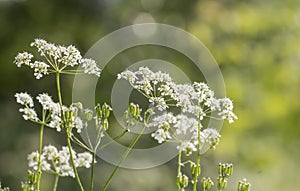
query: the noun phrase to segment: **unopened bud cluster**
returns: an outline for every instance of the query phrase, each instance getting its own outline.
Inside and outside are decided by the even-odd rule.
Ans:
[[[227,186],[228,178],[231,174],[232,175],[233,170],[233,166],[232,164],[224,163],[225,164],[219,163],[218,168],[218,175],[219,175],[217,179],[217,187],[219,191],[220,189],[220,191],[226,188]]]
[[[249,182],[248,183],[246,179],[242,179],[244,180],[239,181],[238,186],[238,191],[250,191],[251,184]]]

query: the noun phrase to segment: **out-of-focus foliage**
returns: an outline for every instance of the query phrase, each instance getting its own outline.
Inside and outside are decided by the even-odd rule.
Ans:
[[[14,101],[13,95],[18,91],[28,91],[35,96],[46,88],[53,92],[52,84],[44,79],[37,82],[26,68],[19,69],[11,63],[17,52],[30,49],[29,44],[34,38],[39,37],[62,44],[74,44],[83,52],[87,51],[94,43],[106,34],[124,26],[139,22],[158,22],[178,26],[192,33],[206,45],[215,57],[222,71],[226,84],[227,94],[235,103],[235,112],[240,119],[229,128],[227,123],[223,129],[221,143],[217,150],[203,155],[203,175],[213,175],[218,172],[213,172],[218,162],[233,162],[235,167],[232,179],[235,184],[229,185],[232,190],[236,189],[237,177],[246,177],[253,184],[252,189],[257,191],[268,190],[294,190],[300,187],[299,177],[300,117],[300,103],[299,99],[300,89],[300,2],[296,0],[281,1],[277,0],[270,1],[210,0],[199,1],[193,0],[184,1],[178,0],[100,0],[96,1],[76,0],[0,0],[0,88],[0,118],[0,180],[4,186],[9,186],[14,190],[19,189],[19,182],[26,177],[26,155],[37,148],[38,140],[38,128],[34,128],[30,123],[24,123],[17,112],[18,108]],[[144,171],[121,170],[112,183],[111,190],[120,190],[126,188],[130,190],[175,190],[175,161],[170,161],[167,165]],[[98,186],[104,183],[112,168],[99,159],[96,173]],[[61,144],[64,139],[48,129],[45,143]],[[73,179],[66,179],[60,190],[74,190]],[[142,52],[134,52],[126,56],[135,61],[144,58]],[[183,58],[175,54],[175,56],[161,56],[177,63],[184,62]],[[71,90],[72,79],[66,78],[70,85],[64,87],[65,93]],[[52,176],[46,181],[42,182],[42,186],[51,185]],[[103,75],[103,83],[111,83],[109,76]],[[182,63],[183,71],[190,71],[187,64]],[[155,48],[144,49],[155,55]]]

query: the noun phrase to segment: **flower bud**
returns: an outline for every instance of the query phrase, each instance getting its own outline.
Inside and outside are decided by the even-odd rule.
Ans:
[[[219,176],[217,180],[217,186],[218,190],[222,190],[226,188],[227,184],[227,179],[221,176]]]
[[[100,103],[99,105],[98,103],[95,107],[96,115],[98,119],[101,119],[102,117],[102,111]]]
[[[145,113],[144,114],[144,122],[147,123],[149,122],[147,121],[149,121],[151,116],[156,113],[151,109],[147,109]]]
[[[179,189],[182,189],[188,186],[188,177],[185,175],[183,175],[180,173],[177,178],[176,181],[176,183]]]
[[[238,191],[250,191],[251,184],[249,182],[248,183],[246,179],[241,180],[243,181],[239,181],[238,186]]]
[[[139,106],[138,104],[131,103],[129,107],[129,111],[132,116],[137,119],[140,119],[141,112],[142,110]]]
[[[232,175],[233,170],[233,166],[232,164],[224,163],[225,164],[219,163],[218,168],[218,172],[219,176],[226,178],[227,178],[231,175]]]
[[[199,176],[201,173],[201,169],[200,165],[196,165],[195,163],[191,163],[190,168],[191,166],[191,171],[192,175],[197,176]]]
[[[102,107],[102,117],[105,119],[109,118],[110,114],[111,109],[112,110],[110,106],[108,104],[104,103]]]
[[[101,125],[103,126],[101,127],[105,130],[107,130],[109,126],[108,120],[106,119],[104,119]]]
[[[214,184],[213,182],[209,177],[207,178],[204,177],[201,182],[202,182],[202,187],[204,191],[209,191]]]

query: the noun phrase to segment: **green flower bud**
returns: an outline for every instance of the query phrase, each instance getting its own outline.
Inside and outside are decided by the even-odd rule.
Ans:
[[[233,166],[232,164],[224,163],[226,164],[219,163],[218,168],[218,172],[219,176],[226,178],[227,178],[231,175],[232,175],[233,170]]]
[[[204,191],[209,191],[214,184],[213,182],[209,177],[207,178],[204,177],[201,182],[202,182],[202,187]]]
[[[140,120],[141,116],[142,109],[140,108],[138,104],[131,103],[129,106],[129,109],[128,109],[131,115],[136,119]]]
[[[179,189],[182,189],[188,186],[189,180],[188,182],[188,177],[185,175],[179,174],[176,180],[176,183]]]
[[[221,176],[219,176],[217,180],[217,186],[218,190],[222,190],[226,188],[227,184],[227,179]]]
[[[145,113],[144,114],[144,122],[147,123],[148,123],[148,122],[153,114],[155,114],[155,112],[151,109],[147,109]]]
[[[110,112],[112,109],[108,104],[104,103],[102,107],[102,117],[105,119],[109,118],[110,114]]]
[[[98,119],[101,119],[102,117],[102,109],[100,104],[97,104],[95,107],[96,115]]]
[[[106,119],[104,119],[101,125],[103,126],[101,127],[105,130],[107,130],[109,126],[108,120]]]
[[[246,179],[241,180],[243,181],[239,181],[238,186],[238,191],[250,191],[251,184],[249,182],[248,183]]]
[[[196,165],[195,163],[191,163],[190,168],[191,166],[191,171],[192,175],[197,176],[199,176],[201,173],[201,169],[200,165]]]

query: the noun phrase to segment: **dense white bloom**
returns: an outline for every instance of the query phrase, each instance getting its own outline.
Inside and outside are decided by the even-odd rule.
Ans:
[[[166,103],[164,98],[160,97],[150,97],[149,102],[153,104],[159,111],[163,111],[168,108],[168,107],[167,103]]]
[[[32,98],[29,94],[25,92],[20,92],[22,93],[16,93],[15,95],[17,103],[22,104],[20,105],[25,105],[31,107],[35,106],[34,105],[33,99]]]
[[[38,166],[39,156],[40,156],[38,152],[39,151],[35,151],[28,155],[27,160],[28,158],[28,165],[29,167],[35,169],[33,170],[38,170]],[[42,154],[40,158],[41,166],[41,170],[44,171],[50,170],[50,164],[46,161],[44,156]]]
[[[161,72],[161,71],[156,72],[152,72],[149,68],[145,67],[141,67],[136,71],[134,72],[127,70],[117,75],[118,80],[119,79],[124,79],[128,81],[133,87],[135,89],[141,92],[148,98],[150,103],[153,103],[155,107],[156,107],[161,111],[166,110],[168,107],[167,101],[166,103],[164,96],[168,96],[172,93],[172,89],[168,85],[172,83],[172,80],[169,74]]]
[[[176,130],[176,134],[178,135],[183,134],[187,134],[187,131],[192,132],[196,131],[198,128],[198,121],[194,118],[190,118],[185,115],[180,115],[176,116],[177,120],[175,121],[177,121],[174,126],[174,127]]]
[[[34,109],[30,108],[26,108],[28,107],[24,108],[20,108],[19,111],[19,112],[23,113],[23,118],[26,120],[38,121],[38,118],[36,113]]]
[[[194,89],[192,85],[188,84],[176,84],[174,83],[172,87],[174,92],[171,96],[177,103],[176,105],[182,108],[183,111],[186,111],[188,107],[192,105],[192,102],[191,95],[195,94],[194,93]]]
[[[100,77],[101,71],[101,69],[97,66],[96,61],[92,59],[84,58],[85,59],[81,59],[80,62],[81,63],[84,70],[84,73],[96,75],[96,76]]]
[[[189,141],[183,141],[178,147],[177,145],[177,149],[180,151],[185,152],[186,155],[188,156],[192,154],[192,152],[197,151],[196,145]]]
[[[79,64],[80,61],[82,57],[80,53],[76,47],[72,45],[71,45],[67,47],[59,46],[59,48],[62,54],[60,58],[57,60],[65,65],[73,67]]]
[[[42,105],[43,109],[48,110],[56,110],[56,105],[53,101],[51,97],[52,96],[50,96],[46,93],[42,93],[43,94],[39,94],[37,97],[37,99],[40,103]]]
[[[61,165],[56,168],[57,174],[58,172],[60,176],[65,176],[63,177],[69,176],[75,178],[75,174],[72,167],[69,163],[65,163]]]
[[[202,131],[201,137],[201,141],[208,143],[211,147],[214,147],[219,143],[221,135],[219,133],[216,129],[208,128]]]
[[[77,167],[81,167],[90,168],[92,161],[92,156],[91,154],[87,152],[82,152],[84,153],[79,153],[77,156],[76,160],[75,161],[75,166]]]
[[[233,105],[232,101],[228,98],[222,98],[224,99],[219,99],[220,108],[219,109],[220,112],[218,113],[221,117],[222,119],[226,119],[230,122],[229,123],[235,122],[233,121],[237,119],[237,116],[233,113],[232,109],[233,111]]]
[[[158,141],[158,143],[161,143],[167,140],[167,139],[171,139],[172,138],[170,134],[167,130],[161,129],[156,130],[154,133],[151,134],[151,135],[154,139]]]
[[[75,177],[75,175],[73,169],[71,165],[70,157],[70,153],[68,147],[64,146],[61,150],[58,150],[55,146],[49,145],[44,147],[41,156],[39,155],[38,151],[32,152],[32,153],[28,155],[28,166],[37,172],[38,168],[38,164],[39,158],[40,156],[41,164],[41,170],[44,171],[53,171],[57,173],[61,176],[68,176]],[[92,160],[92,156],[90,153],[86,152],[76,154],[76,153],[72,148],[72,155],[74,159],[75,166],[77,167],[81,167],[90,168],[91,166]]]
[[[58,155],[58,151],[56,147],[51,145],[47,145],[49,146],[45,146],[43,149],[43,154],[47,160],[54,161],[59,157]]]
[[[17,66],[18,67],[22,67],[20,66],[24,64],[28,66],[31,64],[31,60],[33,57],[34,56],[30,53],[26,52],[21,52],[23,53],[18,53],[16,57],[15,58],[14,62]]]
[[[48,125],[48,126],[52,128],[56,128],[56,129],[59,133],[61,130],[61,125],[62,121],[60,117],[57,115],[52,115],[52,119]]]
[[[48,68],[51,67],[47,64],[43,62],[37,61],[35,61],[35,62],[31,64],[31,66],[34,70],[34,77],[35,75],[36,79],[41,79],[39,78],[43,77],[43,75],[47,75],[48,73]]]
[[[76,117],[74,123],[75,128],[76,128],[78,133],[81,133],[82,128],[83,130],[84,124],[80,117]]]

